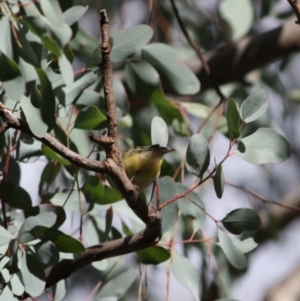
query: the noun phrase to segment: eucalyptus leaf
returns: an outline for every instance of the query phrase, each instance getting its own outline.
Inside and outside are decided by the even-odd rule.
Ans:
[[[173,252],[172,271],[176,279],[184,286],[190,291],[194,299],[200,301],[199,286],[200,281],[201,277],[200,271],[196,269],[196,268],[187,258],[183,256],[178,254],[177,252]]]
[[[174,48],[162,43],[153,43],[144,47],[142,51],[142,58],[151,63],[160,75],[160,78],[163,84],[165,85],[174,92],[183,95],[191,95],[199,92],[200,88],[200,82],[192,71],[185,65],[179,62],[177,58],[177,54]]]
[[[156,246],[152,246],[154,247],[149,247],[147,248],[136,252],[139,259],[141,263],[146,264],[152,264],[156,265],[161,263],[169,259],[170,257],[170,252],[164,248]]]
[[[151,124],[151,139],[152,145],[158,144],[161,146],[166,147],[168,143],[168,137],[169,139],[168,133],[168,129],[167,125],[163,119],[161,117],[155,116],[152,121]]]
[[[261,222],[259,217],[256,212],[252,209],[246,208],[240,208],[234,210],[227,214],[225,218],[223,218],[221,222],[227,230],[234,234],[240,234],[245,231],[253,231],[257,230],[260,226]]]
[[[111,54],[111,58],[112,62],[122,62],[128,57],[132,55],[141,48],[149,42],[153,35],[153,31],[151,27],[145,24],[141,24],[129,29],[119,31],[115,33],[111,36],[112,49]]]
[[[264,114],[268,108],[267,91],[263,90],[256,90],[250,94],[243,102],[240,109],[241,117],[245,123],[248,123],[256,120]]]
[[[234,267],[238,269],[242,269],[246,267],[247,265],[247,260],[245,256],[240,250],[240,249],[236,247],[231,239],[225,232],[220,229],[218,229],[218,236],[220,244],[220,245],[228,260]]]
[[[282,163],[290,157],[291,153],[291,148],[289,142],[282,136],[276,132],[272,129],[268,128],[259,128],[257,131],[250,135],[243,138],[239,141],[238,148],[238,153],[242,158],[251,163],[257,164],[276,163]]]
[[[191,138],[187,148],[186,157],[186,164],[187,170],[195,175],[201,179],[204,173],[207,169],[209,165],[210,159],[210,153],[207,141],[204,138],[201,134],[196,134],[191,137]]]
[[[232,141],[240,136],[240,117],[238,108],[236,103],[234,99],[230,98],[228,101],[227,110],[227,121],[229,136],[230,140]]]
[[[223,194],[224,188],[224,176],[222,168],[222,164],[219,164],[217,167],[217,169],[215,175],[213,177],[214,188],[217,196],[220,200],[221,199]]]

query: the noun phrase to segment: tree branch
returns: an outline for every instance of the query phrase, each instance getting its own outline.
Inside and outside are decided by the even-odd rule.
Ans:
[[[300,24],[300,4],[298,0],[288,0],[288,1],[292,8],[293,9],[298,21],[295,22],[299,24]]]
[[[274,29],[252,37],[246,37],[235,45],[228,45],[220,48],[205,55],[212,74],[216,82],[220,85],[232,82],[242,81],[247,73],[254,69],[262,67],[271,62],[295,51],[300,49],[300,31],[299,26],[295,25],[294,18],[291,18],[280,26]],[[199,61],[197,57],[193,59],[189,59],[186,63],[197,75],[201,83],[201,93],[208,89],[213,88],[213,86],[210,80],[207,76],[203,66]]]
[[[61,280],[70,276],[73,272],[95,261],[99,261],[103,259],[126,254],[140,250],[148,247],[154,245],[159,242],[161,234],[161,224],[160,215],[154,206],[150,202],[148,207],[149,211],[149,218],[151,221],[146,228],[136,234],[115,240],[106,242],[102,244],[88,248],[80,256],[73,260],[63,260],[54,266],[48,268],[45,273],[47,281],[46,287],[49,287]]]

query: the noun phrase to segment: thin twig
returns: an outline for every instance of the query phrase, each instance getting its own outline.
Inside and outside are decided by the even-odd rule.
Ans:
[[[175,4],[174,0],[170,0],[174,13],[181,29],[183,33],[191,47],[195,50],[198,56],[201,61],[206,74],[210,81],[216,92],[220,98],[220,102],[222,102],[226,100],[226,98],[222,92],[218,85],[215,81],[213,77],[209,66],[201,50],[194,40],[192,39],[187,30],[180,16],[177,8]]]
[[[252,195],[253,196],[264,203],[276,205],[283,208],[293,210],[299,212],[300,212],[300,207],[290,205],[281,203],[276,201],[269,200],[263,197],[257,193],[241,186],[233,184],[234,183],[225,182],[225,184],[230,186],[241,190],[248,194]]]
[[[11,144],[11,139],[9,134],[7,144],[7,149],[5,162],[3,170],[2,189],[1,201],[3,220],[3,225],[6,230],[8,226],[8,225],[6,213],[5,201],[6,199],[6,191],[7,177],[9,169],[10,160]]]

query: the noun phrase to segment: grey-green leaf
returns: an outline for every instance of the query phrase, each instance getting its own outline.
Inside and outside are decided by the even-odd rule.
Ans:
[[[44,136],[46,132],[48,127],[44,122],[42,118],[40,108],[35,107],[27,96],[23,95],[22,94],[21,101],[21,107],[23,112],[25,116],[30,129],[34,135],[40,138]]]
[[[13,239],[13,237],[4,227],[0,226],[0,246],[6,245],[6,244],[10,242],[11,239]]]
[[[200,83],[195,75],[188,67],[181,63],[177,60],[176,53],[175,49],[165,44],[161,43],[152,43],[143,48],[142,53],[142,58],[146,60],[153,65],[160,75],[161,80],[163,83],[165,85],[174,92],[181,95],[190,95],[198,93],[200,89]]]
[[[226,229],[232,233],[237,235],[240,234],[245,231],[253,231],[257,230],[260,226],[261,222],[259,217],[256,212],[252,209],[248,208],[240,208],[234,210],[227,214],[225,218],[222,219],[222,223]]]
[[[193,135],[188,145],[187,151],[186,154],[186,164],[187,170],[195,175],[200,178],[201,178],[208,167],[209,166],[210,158],[210,153],[208,144],[204,137],[200,134],[196,134],[194,135]]]
[[[241,117],[244,122],[247,123],[251,122],[257,119],[265,113],[268,107],[267,94],[268,93],[264,90],[257,90],[253,92],[243,101],[240,110]]]
[[[223,194],[224,188],[224,176],[222,168],[222,164],[219,164],[217,167],[216,173],[213,177],[214,188],[217,196],[220,200],[221,199]]]
[[[151,27],[147,25],[142,24],[126,30],[119,31],[115,33],[111,36],[112,43],[112,47],[111,58],[112,62],[122,62],[128,57],[132,55],[142,47],[149,42],[153,35],[153,31]]]
[[[138,96],[147,100],[150,99],[154,91],[158,88],[159,84],[159,75],[153,66],[147,62],[143,60],[137,59],[130,59],[126,61],[125,69],[125,73],[126,77],[125,78],[127,84],[131,91]]]
[[[232,98],[231,97],[228,101],[227,110],[227,123],[228,127],[229,137],[231,141],[239,137],[240,135],[240,117],[238,108],[236,103],[234,99]]]
[[[247,261],[245,256],[234,244],[230,238],[225,232],[220,229],[218,229],[218,236],[220,244],[220,245],[228,260],[234,267],[238,269],[242,269],[246,267],[247,265]]]
[[[98,296],[97,295],[98,300],[102,300],[106,297],[118,297],[118,299],[122,299],[121,298],[128,290],[130,288],[137,277],[137,270],[134,268],[132,268],[127,271],[120,274],[104,285],[100,292]]]
[[[20,264],[20,268],[22,277],[22,281],[24,285],[26,292],[30,295],[34,296],[38,296],[44,291],[45,287],[45,278],[44,269],[41,263],[34,256],[27,253],[26,253],[22,255]]]
[[[152,120],[151,125],[151,139],[152,145],[158,144],[161,146],[166,147],[168,143],[168,137],[169,139],[168,133],[168,129],[167,125],[164,120],[160,117],[159,116],[155,116]]]
[[[238,154],[247,161],[251,163],[257,164],[276,163],[282,163],[290,157],[291,153],[291,148],[289,142],[282,136],[276,132],[272,129],[268,128],[259,128],[256,132],[240,140],[238,146]]]
[[[190,291],[194,298],[194,300],[196,300],[200,301],[199,296],[199,289],[200,277],[201,275],[199,270],[197,270],[193,264],[187,258],[180,255],[176,252],[174,252],[172,267],[172,271],[176,279],[184,286]]]
[[[165,203],[175,195],[177,194],[177,189],[175,181],[170,177],[162,177],[158,182],[158,187],[160,195],[160,200],[161,204]],[[178,218],[178,207],[177,202],[173,202],[164,207],[161,212],[162,216],[162,228],[164,233],[172,227],[177,220]]]

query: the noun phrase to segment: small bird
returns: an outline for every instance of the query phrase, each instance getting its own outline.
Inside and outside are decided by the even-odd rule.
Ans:
[[[154,144],[156,145],[135,148],[123,153],[122,158],[125,171],[128,177],[136,187],[139,193],[143,191],[152,183],[156,180],[160,173],[161,165],[163,161],[163,156],[167,153],[174,151],[174,149],[167,147],[163,147],[158,144]],[[114,189],[116,188],[113,182],[112,184],[110,179],[107,177],[109,182]]]

